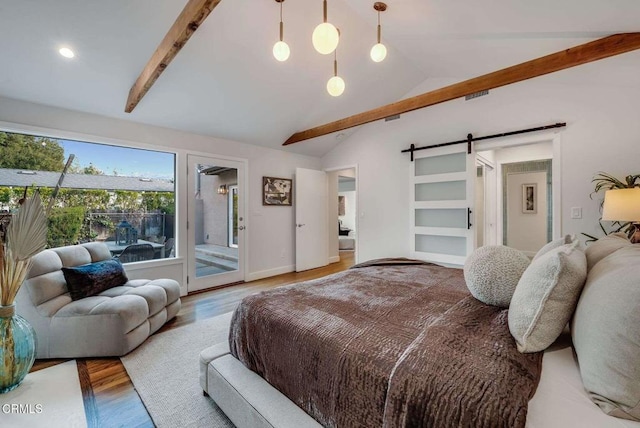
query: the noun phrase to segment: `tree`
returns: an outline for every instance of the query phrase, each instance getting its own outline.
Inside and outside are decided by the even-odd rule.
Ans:
[[[0,132],[0,168],[7,168],[31,170],[52,171],[62,171],[64,166],[64,149],[56,140],[28,135]]]
[[[85,216],[85,209],[81,206],[76,207],[55,207],[49,215],[48,221],[47,242],[49,248],[52,248],[76,244],[78,241]]]
[[[104,175],[104,172],[91,163],[89,165],[85,167],[81,170],[83,174],[90,175]]]
[[[95,166],[93,163],[89,163],[89,165],[84,167],[81,166],[77,158],[75,158],[67,172],[73,174],[97,175],[105,175],[104,171]],[[116,175],[118,174],[113,174]]]

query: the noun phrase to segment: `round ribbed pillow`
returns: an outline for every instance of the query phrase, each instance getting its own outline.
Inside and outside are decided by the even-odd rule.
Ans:
[[[490,305],[508,308],[518,282],[530,263],[529,259],[522,251],[506,246],[485,246],[477,249],[468,257],[464,266],[464,276],[467,286],[474,297],[482,302]]]

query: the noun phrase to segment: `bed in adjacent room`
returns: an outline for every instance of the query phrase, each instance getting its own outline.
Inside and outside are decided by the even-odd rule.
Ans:
[[[315,280],[274,289],[245,298],[235,312],[231,325],[229,347],[205,350],[201,356],[201,381],[203,388],[238,427],[300,427],[304,426],[359,427],[467,426],[472,427],[640,427],[640,423],[608,416],[593,404],[583,387],[569,338],[565,335],[545,352],[520,353],[508,329],[508,310],[480,302],[469,293],[461,270],[405,259],[386,259],[358,265],[347,271]]]
[[[339,250],[342,251],[346,251],[355,250],[355,238],[352,236],[339,236]]]

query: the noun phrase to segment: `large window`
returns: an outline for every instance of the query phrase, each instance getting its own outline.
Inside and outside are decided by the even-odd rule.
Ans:
[[[55,247],[93,241],[104,241],[115,257],[120,257],[123,262],[174,257],[175,226],[175,155],[163,152],[5,132],[0,132],[0,235],[4,231],[25,192],[30,193],[39,190],[45,202],[49,201],[58,182],[63,180],[49,215],[48,247]],[[68,162],[66,174],[62,174]]]

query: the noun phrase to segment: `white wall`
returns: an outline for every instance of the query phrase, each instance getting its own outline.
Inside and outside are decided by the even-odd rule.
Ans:
[[[507,163],[525,162],[528,161],[550,159],[553,157],[553,146],[552,142],[544,142],[542,143],[532,144],[506,148],[493,151],[492,150],[494,161],[497,165],[501,175],[502,173],[499,165]],[[484,151],[482,154],[486,157],[490,155]]]
[[[599,171],[606,171],[619,177],[638,172],[637,156],[631,156],[639,142],[640,122],[637,118],[637,101],[640,96],[640,87],[622,87],[613,82],[606,86],[606,76],[602,76],[602,85],[557,84],[544,77],[493,90],[489,95],[468,101],[460,99],[404,114],[400,119],[388,122],[379,121],[363,126],[347,140],[341,143],[323,158],[323,168],[358,163],[360,217],[358,227],[360,260],[390,256],[407,256],[409,252],[409,154],[399,153],[413,143],[420,146],[462,139],[470,132],[479,136],[565,121],[568,125],[561,133],[562,199],[561,210],[562,224],[560,233],[585,233],[598,234],[599,198],[590,199],[589,195],[593,189],[591,178]],[[430,79],[414,90],[409,96],[455,83],[448,79]],[[569,215],[571,207],[583,207],[583,219],[572,220]]]
[[[507,174],[506,192],[507,196],[506,204],[507,210],[507,246],[523,251],[530,256],[534,256],[537,251],[547,243],[547,172],[530,172],[528,173],[513,173]],[[535,213],[522,213],[522,193],[524,184],[537,184],[537,208]]]
[[[182,270],[183,293],[186,293],[186,236],[187,200],[186,157],[188,152],[219,157],[248,160],[247,231],[248,243],[247,280],[292,271],[295,263],[294,207],[284,207],[262,206],[262,176],[292,178],[296,167],[319,169],[320,159],[213,137],[199,135],[116,119],[46,106],[0,97],[0,129],[16,132],[28,132],[56,137],[169,151],[177,154],[176,186],[178,191],[177,214],[178,255],[183,265],[172,265],[175,272]],[[149,269],[143,272],[136,270],[138,274],[154,278],[156,270]],[[131,117],[135,120],[135,112]]]

